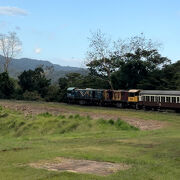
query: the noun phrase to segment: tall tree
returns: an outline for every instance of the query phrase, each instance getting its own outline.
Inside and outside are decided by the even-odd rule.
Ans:
[[[124,58],[124,63],[118,71],[112,75],[112,81],[115,86],[116,89],[122,88],[127,89],[134,88],[151,89],[155,89],[159,81],[160,84],[160,82],[165,85],[165,81],[161,80],[160,76],[161,74],[161,69],[171,61],[167,58],[162,56],[156,51],[158,50],[145,50],[137,49],[136,52],[132,53],[126,53],[123,58]],[[157,76],[158,74],[157,72],[159,72],[159,77]],[[160,85],[157,86],[160,87]]]
[[[14,82],[9,76],[7,72],[2,72],[4,73],[0,73],[0,98],[11,98],[13,94],[15,91],[15,86]]]
[[[21,87],[24,93],[26,91],[32,91],[30,92],[36,91],[44,98],[47,93],[48,89],[48,88],[50,85],[50,80],[45,77],[44,70],[40,67],[39,67],[34,70],[31,70],[25,71],[18,77],[19,79],[19,84]]]
[[[18,35],[14,32],[10,32],[7,34],[0,34],[0,51],[2,55],[3,55],[5,59],[4,64],[4,71],[7,72],[8,72],[8,68],[10,61],[11,63],[12,58],[14,58],[21,50],[21,42],[17,36]]]
[[[104,34],[99,30],[97,32],[93,33],[89,39],[90,41],[89,47],[89,51],[87,53],[87,58],[88,60],[86,65],[90,71],[91,75],[107,80],[112,90],[114,87],[114,85],[112,81],[112,74],[113,74],[118,71],[122,68],[122,65],[124,67],[125,62],[130,60],[142,60],[143,58],[147,59],[148,57],[149,61],[149,65],[153,65],[156,66],[163,63],[162,62],[167,60],[165,59],[160,58],[158,53],[157,50],[160,46],[160,43],[154,42],[150,39],[146,38],[142,32],[139,36],[134,36],[130,38],[122,40],[120,39],[116,41],[113,41],[110,39]],[[154,59],[155,55],[158,58],[158,62]],[[138,63],[137,61],[135,64],[137,65]],[[129,63],[129,65],[131,64],[132,65],[133,63]],[[159,61],[160,59],[161,61],[160,63]]]
[[[90,43],[89,46],[89,50],[87,53],[87,62],[86,64],[88,68],[90,71],[91,75],[98,77],[105,80],[106,82],[107,80],[110,86],[112,90],[113,89],[113,85],[111,80],[111,76],[114,71],[116,70],[117,64],[116,58],[113,58],[114,53],[115,49],[113,42],[103,33],[99,30],[96,32],[92,33],[90,38],[89,39]]]

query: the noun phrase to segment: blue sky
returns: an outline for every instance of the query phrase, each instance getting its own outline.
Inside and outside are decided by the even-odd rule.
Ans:
[[[162,43],[163,47],[161,51],[162,55],[167,57],[175,61],[180,59],[180,0],[114,0],[0,0],[0,33],[6,33],[10,31],[16,31],[23,45],[22,53],[18,57],[24,57],[47,60],[61,65],[82,66],[85,59],[85,55],[88,48],[88,38],[90,35],[90,31],[95,31],[98,29],[115,39],[122,38],[122,39],[137,35],[143,32],[146,37]]]

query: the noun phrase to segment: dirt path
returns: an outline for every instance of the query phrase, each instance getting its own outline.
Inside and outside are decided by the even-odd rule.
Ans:
[[[79,112],[79,111],[75,109],[71,110],[67,108],[61,106],[57,107],[52,107],[47,104],[43,103],[42,104],[38,103],[30,103],[22,101],[0,101],[0,105],[6,108],[22,112],[26,115],[24,116],[31,115],[35,115],[48,112],[53,114],[56,115],[62,114],[64,115],[79,114],[82,116],[89,116],[94,119],[100,119],[98,118],[108,119],[112,119],[116,120],[119,118],[138,128],[142,130],[153,130],[162,128],[166,126],[168,124],[163,122],[152,120],[144,120],[139,118],[133,117],[122,116],[116,115],[108,114],[108,112],[104,113],[105,112],[98,112],[98,113],[83,111]]]

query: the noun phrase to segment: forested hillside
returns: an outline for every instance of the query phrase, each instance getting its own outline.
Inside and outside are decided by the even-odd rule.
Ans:
[[[10,76],[17,79],[18,76],[25,70],[29,70],[29,69],[33,70],[38,67],[41,66],[43,66],[43,68],[51,68],[51,72],[48,76],[53,82],[57,82],[58,78],[63,77],[67,74],[73,72],[77,72],[81,74],[86,74],[87,72],[87,70],[82,68],[76,67],[66,66],[62,66],[55,64],[52,63],[48,61],[43,60],[39,60],[26,58],[22,58],[20,59],[12,59],[12,60],[9,65],[9,69],[8,71]],[[4,71],[3,70],[4,58],[1,54],[0,56],[0,72]]]

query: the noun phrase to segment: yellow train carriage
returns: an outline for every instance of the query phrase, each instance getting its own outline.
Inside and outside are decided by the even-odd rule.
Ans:
[[[133,103],[137,103],[139,100],[139,94],[140,90],[132,89],[133,90],[129,90],[128,93],[128,102]]]

